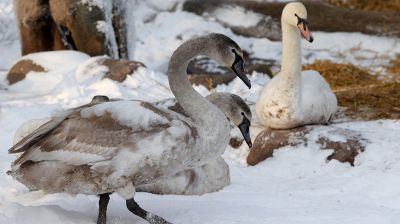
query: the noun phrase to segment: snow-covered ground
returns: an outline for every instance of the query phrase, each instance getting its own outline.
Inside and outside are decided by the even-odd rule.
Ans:
[[[343,224],[393,224],[400,223],[400,121],[341,122],[335,126],[361,132],[367,140],[366,150],[356,158],[354,167],[334,161],[327,163],[325,158],[330,152],[321,150],[313,144],[290,147],[280,150],[271,158],[253,167],[246,167],[245,161],[248,150],[245,146],[239,149],[228,148],[224,155],[231,169],[231,184],[219,192],[198,196],[161,196],[138,192],[136,199],[142,206],[174,223],[213,223],[217,224],[246,223],[262,224],[266,223]],[[93,95],[101,94],[117,98],[154,101],[172,97],[165,74],[169,58],[175,48],[184,41],[194,36],[214,32],[223,33],[233,38],[244,49],[259,58],[280,60],[281,48],[280,42],[236,36],[213,19],[206,19],[186,12],[169,10],[173,7],[172,1],[164,1],[152,0],[140,2],[133,12],[136,29],[135,59],[146,64],[148,68],[142,68],[122,83],[100,78],[106,70],[100,66],[93,66],[94,59],[84,54],[70,51],[46,53],[32,59],[49,69],[48,73],[30,73],[24,81],[9,87],[5,80],[5,71],[20,57],[18,41],[4,41],[0,43],[0,223],[94,223],[97,216],[97,197],[79,195],[75,197],[63,194],[46,195],[41,192],[28,192],[26,188],[5,174],[15,157],[6,153],[12,145],[15,132],[22,123],[31,119],[47,117],[55,110],[73,107],[89,102]],[[319,59],[329,59],[340,62],[348,62],[379,70],[391,57],[400,52],[400,40],[394,38],[376,37],[355,33],[328,33],[314,32],[315,42],[311,44],[303,42],[303,58],[306,63]],[[250,102],[255,102],[262,87],[269,79],[264,75],[255,73],[250,76],[253,86],[250,91],[238,79],[227,85],[218,86],[216,90],[236,93]],[[146,223],[128,212],[122,199],[113,194],[110,203],[108,217],[109,223]],[[197,90],[206,95],[210,93],[206,88],[198,85]],[[254,138],[259,128],[256,123],[251,130]],[[238,18],[242,18],[243,11],[237,10],[239,14]]]

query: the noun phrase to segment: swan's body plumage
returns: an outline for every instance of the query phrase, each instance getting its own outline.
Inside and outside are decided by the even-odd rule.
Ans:
[[[284,90],[281,86],[283,81],[280,74],[276,75],[264,88],[260,96],[258,105],[256,107],[257,117],[259,121],[266,126],[273,128],[280,129],[291,128],[308,124],[327,124],[337,109],[337,101],[336,97],[330,89],[329,85],[319,73],[315,71],[309,70],[301,72],[301,81],[298,88],[294,86],[290,89]]]
[[[307,17],[307,12],[303,4],[299,2],[287,3],[282,13],[282,45],[283,47],[281,72],[271,79],[263,89],[256,106],[257,119],[263,125],[272,128],[281,129],[292,128],[309,124],[326,124],[337,110],[337,100],[329,85],[321,75],[315,71],[302,71],[301,58],[300,33],[312,43],[313,38],[307,27],[307,23],[305,20]]]
[[[18,174],[29,170],[31,175],[23,174],[31,180],[20,180],[33,190],[40,189],[50,192],[60,192],[98,194],[129,188],[131,184],[138,185],[149,183],[155,180],[178,172],[200,161],[204,162],[208,161],[207,156],[201,148],[205,146],[198,136],[201,134],[186,117],[164,108],[158,108],[149,103],[137,101],[117,101],[103,103],[73,111],[44,138],[36,139],[34,144],[31,142],[14,149],[25,152],[13,164],[16,179],[24,178]],[[214,155],[222,153],[220,146],[211,136],[207,138],[213,142],[209,146]],[[49,166],[53,168],[51,172],[44,175],[43,170]],[[130,108],[135,108],[135,113],[130,113]],[[85,192],[82,192],[81,186],[85,186]],[[63,174],[52,171],[61,170]],[[73,172],[79,167],[80,172]],[[64,182],[57,187],[57,182]],[[228,142],[229,135],[224,136]],[[57,116],[51,120],[57,120]],[[83,180],[81,184],[78,180]],[[69,180],[69,184],[64,183]]]
[[[143,192],[147,192],[159,194],[174,194],[199,195],[219,190],[229,184],[230,180],[229,171],[229,167],[222,157],[218,156],[217,158],[205,164],[198,167],[193,167],[177,173],[174,175],[167,178],[161,179],[155,182],[136,186],[136,191]],[[57,116],[50,118],[36,119],[28,121],[19,127],[14,137],[14,144],[20,141],[27,136],[32,133],[41,126],[46,127],[51,127],[60,122],[60,119],[66,119],[71,114],[76,113],[81,108],[86,108],[104,102],[117,101],[114,99],[108,99],[108,97],[102,96],[95,96],[91,103],[77,108],[71,109],[67,112],[61,113]],[[152,104],[153,106],[171,110],[182,115],[187,116],[182,108],[176,100],[172,98],[161,101]],[[226,93],[214,93],[206,98],[218,104],[226,103],[227,101],[235,95]],[[63,173],[72,171],[77,169],[76,168],[68,165],[62,165],[57,168],[57,170],[64,170]],[[241,100],[237,100],[236,103],[238,103],[243,110],[251,114],[247,105],[243,105]],[[49,183],[43,183],[42,185],[50,186],[57,189],[61,188]],[[75,174],[71,179],[82,179]],[[77,188],[77,186],[70,186],[71,190]],[[74,182],[73,185],[77,184],[81,185],[84,183]],[[88,167],[83,166],[81,170],[87,169]],[[67,175],[61,175],[57,175],[63,177]],[[94,189],[99,187],[91,187]]]

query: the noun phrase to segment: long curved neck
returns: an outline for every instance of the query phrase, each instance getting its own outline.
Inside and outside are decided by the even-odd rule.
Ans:
[[[302,70],[301,53],[300,35],[298,30],[296,27],[289,25],[286,21],[282,20],[281,22],[282,26],[282,49],[283,47],[282,56],[281,73],[285,74],[283,78],[293,79],[291,81],[300,80],[300,75]]]
[[[204,125],[210,118],[206,115],[217,108],[213,105],[196,91],[193,88],[188,78],[187,69],[190,60],[199,55],[205,55],[212,58],[211,51],[212,50],[209,40],[205,38],[198,38],[196,39],[190,40],[181,45],[173,54],[170,60],[168,71],[168,78],[171,89],[177,100],[188,115],[193,119],[195,123]]]

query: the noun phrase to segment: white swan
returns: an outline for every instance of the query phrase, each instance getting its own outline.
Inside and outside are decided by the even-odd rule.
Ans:
[[[157,194],[199,195],[217,191],[228,185],[230,182],[229,166],[220,155],[217,158],[199,167],[194,167],[180,172],[172,176],[154,183],[147,184],[135,187],[137,192],[147,192]],[[246,122],[236,120],[236,126],[240,127],[244,139],[250,147],[252,145],[249,133],[249,128],[252,115],[250,109],[243,99],[234,94],[226,93],[212,93],[205,98],[224,112],[229,117],[239,117],[233,114],[243,111],[245,112],[244,118]],[[44,118],[31,120],[24,123],[19,127],[14,136],[14,144],[15,144],[44,124],[50,121],[50,118]],[[175,99],[167,99],[156,103],[154,105],[166,107],[178,113],[185,115],[185,113]],[[110,102],[109,97],[98,95],[92,99],[90,103],[80,107],[85,107],[104,102]],[[71,112],[77,109],[70,109]]]
[[[151,223],[169,223],[160,217],[141,209],[134,199],[135,186],[151,183],[175,174],[188,168],[200,166],[214,159],[222,154],[229,142],[230,126],[225,114],[193,89],[188,79],[186,71],[189,61],[200,54],[208,56],[225,65],[229,65],[242,80],[250,87],[250,82],[244,73],[243,66],[242,51],[236,43],[222,34],[212,34],[194,39],[184,42],[173,54],[169,63],[168,76],[171,89],[182,107],[188,115],[187,117],[165,108],[157,107],[150,103],[141,101],[119,101],[107,102],[79,108],[58,115],[13,146],[8,152],[13,153],[24,152],[14,163],[8,173],[32,190],[42,190],[49,193],[58,192],[66,192],[74,194],[100,194],[98,223],[106,223],[106,212],[110,193],[115,192],[126,199],[127,209]],[[238,111],[239,117],[230,117],[231,120],[243,120],[245,112]]]
[[[337,109],[337,100],[329,85],[319,73],[315,71],[306,71],[302,72],[300,36],[301,34],[307,41],[312,42],[313,38],[307,26],[307,11],[303,4],[299,2],[293,2],[287,4],[284,8],[281,16],[282,30],[282,45],[283,49],[281,70],[263,89],[259,99],[256,105],[256,112],[258,121],[265,126],[277,129],[282,129],[291,128],[308,124],[327,123]]]

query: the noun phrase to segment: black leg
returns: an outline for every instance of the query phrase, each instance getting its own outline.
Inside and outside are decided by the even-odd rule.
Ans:
[[[325,125],[329,125],[330,124],[333,117],[333,114],[331,114],[329,118],[326,122]]]
[[[138,205],[134,199],[135,198],[131,198],[131,199],[126,200],[126,204],[129,211],[130,211],[134,214],[144,219],[150,223],[151,224],[171,224],[171,223],[162,218],[143,209]]]
[[[99,200],[99,210],[97,224],[106,224],[106,219],[107,207],[110,199],[109,195],[111,195],[108,193],[104,193],[106,194],[101,194]]]

